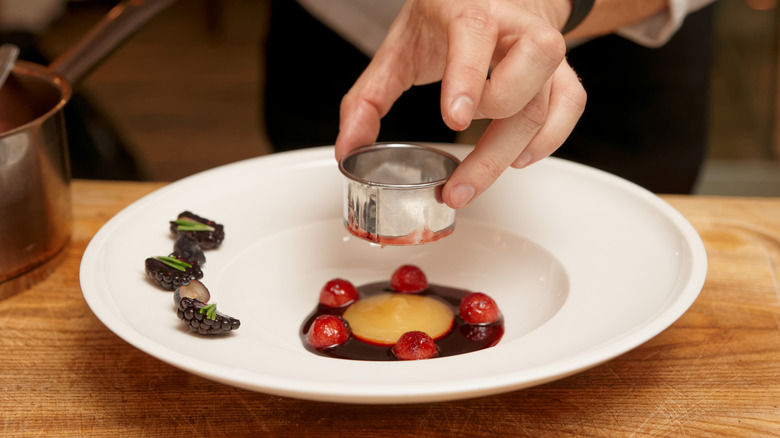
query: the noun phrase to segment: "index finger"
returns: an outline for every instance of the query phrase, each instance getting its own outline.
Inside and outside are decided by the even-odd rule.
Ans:
[[[464,207],[486,190],[512,164],[531,141],[544,124],[548,109],[550,85],[549,81],[540,92],[520,112],[509,118],[493,120],[473,150],[455,170],[443,188],[442,197],[446,204],[454,208]]]
[[[452,129],[459,131],[468,127],[472,120],[486,82],[498,35],[498,27],[496,21],[479,5],[472,3],[464,6],[456,12],[447,30],[448,45],[446,63],[442,78],[441,109],[444,122]]]

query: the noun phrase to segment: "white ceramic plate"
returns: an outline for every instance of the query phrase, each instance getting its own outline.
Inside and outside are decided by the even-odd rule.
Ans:
[[[466,398],[510,391],[558,379],[602,363],[637,346],[663,331],[686,311],[700,292],[706,273],[706,255],[698,234],[676,210],[646,190],[609,174],[558,159],[547,159],[525,170],[508,170],[488,192],[458,214],[455,233],[441,241],[420,246],[379,248],[350,236],[342,226],[342,181],[330,146],[262,157],[220,167],[177,181],[135,202],[107,222],[90,243],[82,259],[80,277],[83,293],[91,309],[109,329],[140,350],[182,369],[224,383],[271,394],[324,401],[367,403],[410,403]],[[316,304],[320,287],[330,278],[341,277],[358,284],[388,279],[394,268],[405,263],[417,264],[425,271],[430,282],[485,292],[496,299],[505,317],[505,336],[496,347],[464,355],[411,362],[364,362],[320,357],[305,350],[298,335],[301,323]],[[221,248],[207,252],[204,280],[220,310],[242,320],[241,329],[229,336],[216,339],[192,335],[177,319],[171,293],[160,290],[145,277],[144,258],[170,253],[173,242],[167,223],[185,209],[225,224],[226,238]],[[450,145],[446,150],[463,157],[469,149]]]

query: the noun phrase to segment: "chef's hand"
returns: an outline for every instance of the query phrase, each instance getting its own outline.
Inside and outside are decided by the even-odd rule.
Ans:
[[[584,109],[586,94],[575,73],[564,59],[566,48],[560,30],[571,11],[571,0],[408,0],[392,25],[386,38],[367,68],[342,100],[339,133],[336,143],[337,159],[358,146],[374,143],[378,136],[381,119],[403,92],[412,86],[441,81],[441,108],[443,119],[452,130],[465,130],[473,119],[493,119],[474,149],[452,175],[442,192],[444,201],[453,208],[462,208],[483,192],[509,167],[522,168],[549,155],[561,146],[573,129]]]

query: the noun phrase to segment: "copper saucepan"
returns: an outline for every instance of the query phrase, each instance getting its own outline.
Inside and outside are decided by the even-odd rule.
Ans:
[[[19,60],[0,91],[0,283],[18,276],[44,263],[58,253],[70,240],[72,219],[70,193],[70,166],[63,110],[72,93],[71,85],[83,77],[129,37],[174,0],[125,0],[116,6],[74,46],[47,67]]]

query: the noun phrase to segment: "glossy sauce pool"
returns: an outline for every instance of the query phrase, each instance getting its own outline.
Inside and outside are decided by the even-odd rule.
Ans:
[[[438,285],[430,284],[426,290],[418,294],[434,298],[446,304],[455,316],[452,329],[446,334],[435,341],[439,349],[439,357],[451,356],[476,351],[496,345],[500,340],[504,332],[503,319],[489,325],[470,325],[466,323],[458,316],[461,299],[473,291]],[[380,361],[392,361],[396,360],[391,351],[392,346],[373,344],[359,340],[352,336],[345,344],[321,350],[314,349],[308,345],[306,334],[311,324],[318,316],[328,314],[342,316],[349,306],[335,308],[320,305],[306,318],[301,328],[300,336],[303,344],[307,350],[320,355],[337,358],[357,360]],[[361,299],[389,292],[394,293],[388,281],[366,284],[357,288]]]

